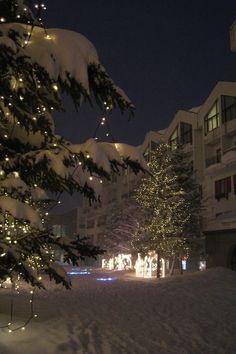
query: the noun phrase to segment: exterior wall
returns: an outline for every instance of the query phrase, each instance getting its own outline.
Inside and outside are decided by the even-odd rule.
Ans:
[[[236,52],[236,20],[232,25],[230,29],[230,45],[231,51]]]
[[[206,233],[206,251],[208,256],[207,261],[207,267],[210,268],[216,266],[228,267],[231,268],[232,266],[231,264],[233,252],[236,247],[236,228],[231,230],[225,230],[213,232]]]
[[[236,83],[222,82],[218,83],[213,91],[202,107],[199,114],[199,123],[202,128],[204,174],[203,191],[205,211],[204,216],[204,229],[207,233],[209,231],[229,229],[228,230],[236,227],[236,196],[233,184],[233,177],[236,173],[236,117],[230,121],[223,123],[222,117],[221,96],[223,95],[236,97]],[[205,132],[204,125],[204,118],[216,100],[219,102],[219,127],[208,133]],[[224,197],[217,199],[215,193],[215,182],[227,177],[231,177],[231,191]],[[216,149],[220,149],[221,153],[217,161],[216,154]]]

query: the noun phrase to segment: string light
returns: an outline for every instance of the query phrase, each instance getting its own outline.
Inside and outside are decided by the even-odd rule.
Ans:
[[[30,306],[30,312],[28,318],[21,324],[23,325],[16,325],[14,322],[14,316],[13,318],[14,310],[14,293],[15,291],[18,295],[19,293],[19,289],[20,287],[16,280],[14,283],[10,281],[11,286],[10,307],[10,320],[7,324],[3,325],[0,325],[0,329],[7,329],[9,334],[10,333],[20,330],[24,331],[26,330],[26,326],[34,319],[38,317],[38,315],[34,313],[34,290],[30,290],[30,298],[29,302]],[[4,286],[4,289],[7,289],[7,286]],[[18,275],[18,280],[20,280],[19,276]]]
[[[58,91],[58,87],[57,84],[53,84],[52,87],[56,92]]]
[[[104,104],[104,108],[103,115],[98,123],[93,136],[96,141],[98,141],[98,133],[100,126],[105,127],[106,130],[105,135],[107,137],[109,137],[109,135],[114,143],[114,139],[112,134],[111,133],[108,121],[108,117],[107,115],[109,110],[111,114],[112,106],[113,105],[107,103],[107,101],[104,101],[103,104]]]

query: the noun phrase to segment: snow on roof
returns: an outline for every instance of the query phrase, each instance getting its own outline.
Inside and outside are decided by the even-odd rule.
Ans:
[[[163,129],[156,132],[162,135],[164,135],[167,130],[167,128]]]
[[[194,113],[198,113],[201,107],[202,106],[196,106],[198,107],[194,107],[190,109],[189,110],[189,111]]]

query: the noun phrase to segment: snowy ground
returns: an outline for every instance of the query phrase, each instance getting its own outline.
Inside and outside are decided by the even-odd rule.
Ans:
[[[69,291],[53,286],[48,292],[38,291],[36,298],[36,306],[39,317],[32,322],[24,331],[19,331],[14,333],[0,332],[0,354],[134,354],[236,354],[236,273],[222,268],[217,268],[204,272],[167,279],[137,280],[129,274],[122,274],[111,272],[107,273],[95,271],[90,275],[73,276],[73,290]],[[6,306],[7,297],[6,290],[0,290],[0,312],[2,317],[1,322],[5,319],[5,314],[9,312]],[[19,295],[17,307],[21,314],[26,302],[26,296],[24,292]],[[96,280],[97,277],[118,277],[113,282],[101,282]]]

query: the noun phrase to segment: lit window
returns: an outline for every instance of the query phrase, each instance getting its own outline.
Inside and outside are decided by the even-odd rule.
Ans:
[[[66,230],[66,226],[64,225],[54,225],[53,224],[52,229],[54,236],[59,237],[65,237],[67,233]]]
[[[177,126],[171,135],[169,140],[169,144],[172,150],[176,148],[178,145],[178,126]]]
[[[215,181],[215,199],[220,200],[218,199],[224,198],[228,198],[228,195],[231,191],[231,178],[230,176],[223,179]]]
[[[222,111],[222,121],[223,123],[231,120],[236,118],[236,97],[230,96],[223,96],[221,97]]]
[[[207,133],[219,127],[219,114],[218,105],[218,101],[216,101],[208,113],[205,118],[205,133]]]
[[[148,144],[148,146],[145,151],[143,155],[144,157],[147,162],[150,162],[151,156],[153,152],[157,150],[157,149],[160,144],[156,142],[152,141]]]

